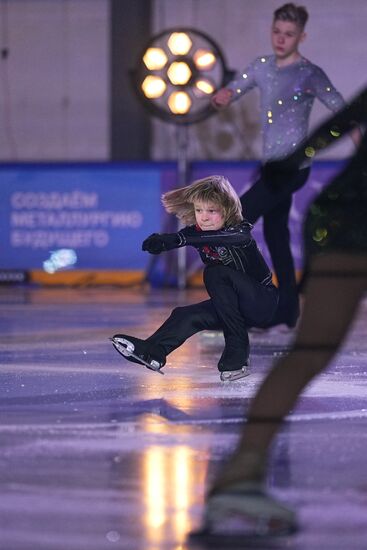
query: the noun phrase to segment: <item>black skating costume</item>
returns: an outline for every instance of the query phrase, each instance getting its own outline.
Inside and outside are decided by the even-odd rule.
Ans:
[[[168,354],[185,342],[187,338],[202,330],[222,330],[225,338],[225,348],[217,366],[221,372],[230,371],[237,371],[248,365],[249,349],[248,326],[266,326],[270,321],[276,309],[278,298],[278,292],[272,281],[272,275],[251,234],[251,225],[245,221],[237,226],[224,228],[218,231],[201,231],[197,225],[188,226],[173,234],[152,234],[143,244],[143,249],[153,253],[159,253],[163,251],[190,245],[197,249],[205,265],[204,274],[204,283],[208,292],[210,299],[197,304],[175,308],[170,316],[156,332],[144,341],[134,339],[137,348],[139,347],[144,357],[154,358],[163,365]]]

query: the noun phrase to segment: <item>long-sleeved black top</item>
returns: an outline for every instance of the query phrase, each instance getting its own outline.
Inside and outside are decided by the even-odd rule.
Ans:
[[[177,235],[179,239],[178,247],[187,246],[194,246],[198,251],[205,265],[217,264],[221,264],[242,272],[247,274],[262,284],[267,285],[272,285],[272,274],[257,246],[257,245],[251,234],[252,225],[248,222],[244,221],[236,226],[227,227],[217,231],[202,231],[194,225],[188,226],[180,230]]]

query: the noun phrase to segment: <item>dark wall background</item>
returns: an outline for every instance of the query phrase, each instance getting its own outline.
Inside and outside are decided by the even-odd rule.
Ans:
[[[134,67],[139,53],[143,50],[151,31],[151,0],[111,0],[111,73],[110,142],[111,160],[115,161],[124,160],[141,160],[148,159],[150,155],[151,126],[149,117],[144,110],[138,100],[131,85],[129,71]]]

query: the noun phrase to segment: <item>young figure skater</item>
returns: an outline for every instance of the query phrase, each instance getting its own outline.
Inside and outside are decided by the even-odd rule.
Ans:
[[[259,88],[261,103],[261,122],[263,138],[263,161],[286,158],[306,138],[311,110],[316,97],[331,111],[336,112],[344,105],[343,99],[322,69],[312,63],[300,54],[299,47],[306,37],[304,30],[308,17],[307,10],[302,6],[287,3],[275,10],[271,30],[271,42],[274,54],[259,57],[251,63],[232,81],[213,96],[213,106],[218,109],[224,108],[255,87]],[[252,225],[262,216],[265,241],[269,250],[279,286],[279,307],[270,325],[285,324],[291,328],[295,326],[299,315],[299,303],[294,264],[291,252],[288,221],[292,200],[292,194],[304,185],[308,177],[310,169],[310,160],[288,172],[287,177],[276,189],[270,189],[261,177],[240,198],[246,217]]]
[[[343,171],[327,186],[310,206],[304,227],[304,234],[308,265],[306,280],[304,309],[295,341],[289,354],[277,362],[262,384],[251,405],[246,423],[236,450],[215,480],[208,497],[206,512],[207,526],[211,529],[229,513],[238,512],[264,522],[276,519],[280,528],[291,529],[296,526],[296,516],[293,511],[268,495],[263,486],[266,473],[266,464],[269,447],[285,416],[294,406],[298,397],[306,385],[326,368],[340,346],[350,326],[359,303],[367,289],[367,87],[347,107],[324,124],[288,159],[265,166],[264,176],[270,185],[287,177],[287,173],[325,147],[350,131],[356,122],[365,128],[363,138],[357,151]]]
[[[248,326],[263,326],[269,322],[277,306],[278,292],[272,281],[272,275],[251,234],[251,225],[243,219],[239,198],[226,178],[222,176],[209,176],[188,186],[165,193],[161,199],[168,213],[175,214],[186,226],[175,234],[152,234],[143,242],[142,249],[154,254],[188,245],[196,247],[204,263],[204,283],[211,299],[194,305],[174,309],[171,315],[155,333],[145,340],[122,334],[115,335],[112,339],[114,346],[128,360],[141,363],[158,371],[164,366],[168,354],[179,346],[192,334],[204,329],[218,329],[224,332],[225,346],[218,363],[221,381],[239,379],[249,374],[249,349]]]

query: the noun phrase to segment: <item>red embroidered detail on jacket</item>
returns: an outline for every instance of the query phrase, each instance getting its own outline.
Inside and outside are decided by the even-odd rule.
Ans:
[[[213,248],[207,245],[206,245],[201,248],[202,250],[206,255],[208,257],[214,260],[218,260],[220,258],[218,252]]]
[[[202,245],[204,246],[200,247],[202,252],[209,258],[213,260],[217,260],[221,258],[220,257],[216,249],[207,245]],[[195,228],[198,232],[203,231],[197,223],[195,226]]]

